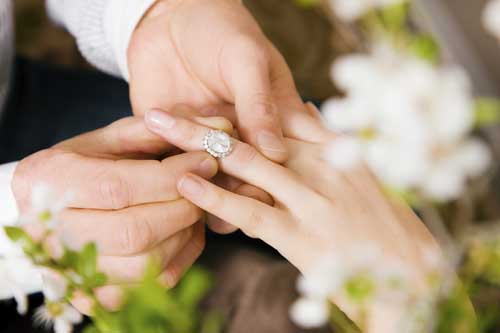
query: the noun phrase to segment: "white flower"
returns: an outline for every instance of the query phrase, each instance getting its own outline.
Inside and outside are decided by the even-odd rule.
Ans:
[[[28,309],[28,299],[27,294],[39,290],[39,274],[37,269],[35,269],[29,260],[21,256],[12,256],[0,259],[0,299],[4,299],[13,297],[17,304],[17,309],[20,314],[25,314]]]
[[[345,169],[353,166],[355,161],[364,161],[385,185],[398,191],[418,193],[430,198],[445,201],[455,199],[463,193],[469,178],[478,176],[485,171],[491,161],[490,153],[485,145],[469,138],[474,123],[474,111],[471,84],[466,72],[458,67],[438,67],[397,50],[384,42],[373,45],[370,55],[358,54],[343,57],[333,65],[331,74],[336,84],[346,92],[345,98],[334,98],[327,101],[322,108],[327,123],[335,132],[347,134],[348,138],[341,136],[329,145],[325,157],[334,167]]]
[[[462,144],[455,157],[458,164],[462,167],[464,172],[470,176],[473,177],[479,176],[487,170],[492,161],[492,156],[490,151],[484,143],[477,139],[470,139]]]
[[[486,6],[484,10],[482,19],[484,25],[488,31],[499,39],[500,39],[500,0],[491,0]]]
[[[55,302],[63,300],[66,295],[67,289],[67,281],[60,275],[55,272],[50,271],[45,271],[42,275],[43,285],[42,289],[44,296],[47,300],[51,302]]]
[[[329,305],[328,301],[306,298],[301,298],[292,304],[290,311],[290,317],[294,323],[295,323],[299,326],[307,329],[311,328],[315,328],[323,326],[328,323],[329,313]]]
[[[65,303],[49,303],[37,309],[34,316],[36,324],[40,325],[46,328],[53,326],[55,333],[71,333],[73,330],[73,326],[80,323],[83,319],[82,315],[75,309],[71,306]]]
[[[41,223],[50,229],[55,228],[59,222],[58,217],[59,213],[66,207],[68,202],[70,199],[70,195],[64,195],[62,198],[57,196],[53,189],[44,184],[38,184],[33,187],[31,195],[31,213],[27,216],[20,217],[23,223]]]
[[[339,17],[345,20],[351,21],[359,18],[370,10],[378,7],[382,7],[403,2],[405,0],[330,0],[333,8]]]

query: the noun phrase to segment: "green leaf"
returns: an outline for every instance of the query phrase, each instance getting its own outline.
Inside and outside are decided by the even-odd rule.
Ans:
[[[7,236],[11,241],[16,242],[22,241],[29,242],[27,241],[32,242],[32,240],[30,236],[21,228],[19,227],[7,226],[3,228]]]
[[[398,32],[404,30],[408,21],[408,17],[410,6],[408,2],[402,2],[398,3],[384,7],[380,10],[380,16],[385,28],[393,32]]]
[[[25,254],[33,260],[37,264],[41,264],[46,262],[49,258],[49,257],[41,244],[36,243],[23,229],[19,227],[8,226],[3,228],[7,236],[12,242],[16,243],[21,246]]]
[[[201,268],[197,267],[193,267],[187,272],[185,276],[181,281],[176,289],[179,301],[186,307],[196,307],[201,300],[211,288],[213,284],[211,276],[208,272]]]
[[[204,315],[202,320],[201,325],[200,333],[222,333],[223,331],[225,319],[225,315],[218,311],[212,311]]]
[[[475,105],[475,123],[476,127],[481,127],[498,124],[500,123],[500,100],[496,98],[477,98]]]
[[[62,268],[67,269],[71,269],[77,272],[79,260],[79,256],[78,252],[72,250],[67,248],[64,248],[64,252],[62,258],[58,259],[58,263]]]
[[[97,248],[95,243],[86,244],[80,253],[80,256],[78,266],[78,272],[80,272],[84,278],[88,278],[90,279],[94,277],[97,273]]]
[[[448,298],[439,304],[437,333],[447,333],[451,332],[458,333],[479,333],[478,322],[468,295],[465,290],[461,285],[458,285],[451,293]]]
[[[413,39],[410,43],[409,48],[412,53],[419,58],[434,64],[439,62],[440,56],[440,50],[439,45],[432,36],[428,35],[419,35]]]

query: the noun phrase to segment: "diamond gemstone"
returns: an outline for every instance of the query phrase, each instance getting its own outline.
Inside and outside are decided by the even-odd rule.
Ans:
[[[228,155],[231,151],[232,147],[231,137],[226,133],[222,131],[210,131],[207,135],[204,140],[204,145],[208,152],[217,157],[224,157]]]

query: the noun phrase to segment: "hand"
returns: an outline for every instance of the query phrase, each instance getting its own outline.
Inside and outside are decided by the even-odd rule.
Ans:
[[[144,267],[152,255],[158,257],[163,269],[159,280],[170,286],[174,285],[197,258],[204,247],[204,225],[197,222],[204,216],[201,210],[180,196],[176,187],[176,180],[186,172],[192,172],[208,180],[217,173],[217,164],[209,154],[203,152],[187,153],[169,157],[162,160],[145,160],[165,156],[173,147],[146,129],[142,119],[128,118],[109,126],[64,142],[52,148],[33,155],[20,162],[13,180],[13,189],[22,213],[29,209],[31,189],[34,183],[44,182],[59,193],[71,192],[73,196],[68,209],[62,213],[61,218],[64,222],[57,227],[56,233],[68,246],[77,247],[89,242],[97,242],[100,255],[98,262],[100,270],[108,275],[111,284],[134,283],[142,277]],[[119,300],[118,288],[112,286],[99,289],[100,301],[113,308]],[[77,299],[75,305],[84,312],[89,311],[83,299]]]
[[[187,174],[178,183],[179,192],[186,198],[205,210],[240,228],[249,235],[260,238],[275,248],[302,272],[307,272],[327,253],[333,253],[342,258],[349,258],[354,244],[375,243],[385,255],[387,261],[378,263],[384,265],[394,261],[407,263],[415,272],[411,282],[420,289],[429,271],[425,257],[432,250],[440,257],[440,251],[433,238],[419,219],[408,207],[388,200],[374,177],[363,166],[346,173],[331,169],[322,157],[324,143],[311,143],[288,138],[290,157],[286,167],[274,163],[265,158],[249,145],[234,139],[234,151],[227,157],[219,161],[221,171],[269,192],[274,198],[276,203],[274,207],[243,197],[220,188],[193,174]],[[202,141],[208,129],[187,120],[163,113],[164,120],[176,124],[171,131],[163,131],[158,127],[149,126],[151,130],[165,138],[169,142],[186,151],[202,150]],[[394,323],[387,317],[387,307],[374,308],[370,322],[378,326],[368,331],[376,332],[385,331],[379,326]],[[358,315],[339,298],[334,298],[338,305],[355,321]],[[162,120],[160,114],[155,114],[156,124]]]
[[[282,128],[298,139],[315,137],[318,127],[304,107],[295,87],[291,73],[284,59],[264,35],[253,18],[243,5],[238,0],[159,0],[146,15],[133,34],[128,52],[131,96],[134,112],[141,115],[153,108],[169,109],[174,105],[182,103],[198,108],[213,104],[228,103],[237,105],[237,128],[243,140],[256,147],[263,154],[274,161],[283,162],[287,155],[286,146],[283,140]],[[201,109],[202,114],[210,116],[213,108]]]

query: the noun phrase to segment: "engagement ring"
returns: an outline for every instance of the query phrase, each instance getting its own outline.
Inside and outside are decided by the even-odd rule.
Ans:
[[[233,144],[231,137],[226,133],[222,131],[218,130],[210,130],[205,136],[203,140],[203,145],[206,151],[216,158],[224,158],[228,156],[232,152]]]

